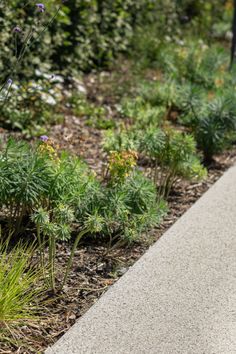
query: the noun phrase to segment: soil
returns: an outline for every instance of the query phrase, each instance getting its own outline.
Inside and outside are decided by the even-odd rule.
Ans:
[[[105,244],[92,242],[81,244],[76,252],[68,282],[62,293],[55,299],[47,304],[40,312],[40,320],[32,323],[28,323],[12,331],[13,341],[7,340],[0,344],[0,353],[41,353],[49,346],[56,342],[108,289],[115,282],[134,264],[154,242],[158,240],[165,231],[213,184],[236,160],[236,147],[217,157],[214,162],[208,167],[208,177],[200,183],[194,183],[178,180],[168,197],[169,211],[161,224],[143,237],[139,242],[126,247],[115,248],[107,254],[107,248]],[[61,147],[83,157],[90,166],[100,175],[105,161],[105,156],[101,146],[102,138],[102,131],[86,126],[86,118],[77,118],[70,114],[67,115],[63,124],[52,127],[48,135],[58,142]],[[69,246],[61,243],[57,250],[57,261],[56,268],[59,274],[63,273],[69,253]],[[114,97],[106,98],[99,101],[110,105],[114,112]],[[104,97],[98,93],[99,88],[94,89],[95,85],[91,85],[94,91],[89,91],[90,97]]]

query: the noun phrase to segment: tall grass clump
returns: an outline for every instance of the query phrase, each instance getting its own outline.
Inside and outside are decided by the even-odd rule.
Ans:
[[[40,272],[32,267],[30,262],[33,254],[33,250],[32,247],[29,248],[21,243],[11,248],[8,242],[2,242],[0,244],[0,321],[0,338],[4,330],[23,323],[26,324],[27,322],[36,320],[44,290],[39,284],[40,276]]]

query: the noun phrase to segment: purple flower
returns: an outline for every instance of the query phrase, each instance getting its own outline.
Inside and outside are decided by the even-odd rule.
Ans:
[[[18,33],[22,32],[21,28],[18,26],[17,26],[13,28],[13,32]]]
[[[39,3],[37,4],[36,5],[37,9],[38,7],[39,12],[44,12],[45,10],[45,5],[43,3]]]
[[[40,136],[40,140],[44,142],[47,142],[49,139],[49,137],[45,135],[41,135],[43,136]]]
[[[8,78],[7,83],[10,87],[11,86],[13,82],[14,81],[10,78]]]

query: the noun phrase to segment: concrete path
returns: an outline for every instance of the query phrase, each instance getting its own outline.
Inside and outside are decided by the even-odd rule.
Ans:
[[[164,235],[79,321],[76,325],[51,348],[47,350],[47,354],[177,354],[236,354],[236,167],[233,167],[182,217],[167,231]]]

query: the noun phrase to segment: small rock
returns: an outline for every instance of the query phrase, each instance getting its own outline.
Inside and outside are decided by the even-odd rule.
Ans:
[[[121,276],[123,275],[128,271],[129,267],[123,267],[119,269],[118,268],[117,273],[120,277]]]
[[[75,314],[71,314],[69,317],[70,320],[75,320],[76,319],[76,315]]]
[[[102,271],[104,269],[105,265],[105,263],[101,263],[101,264],[97,266],[97,271]]]

